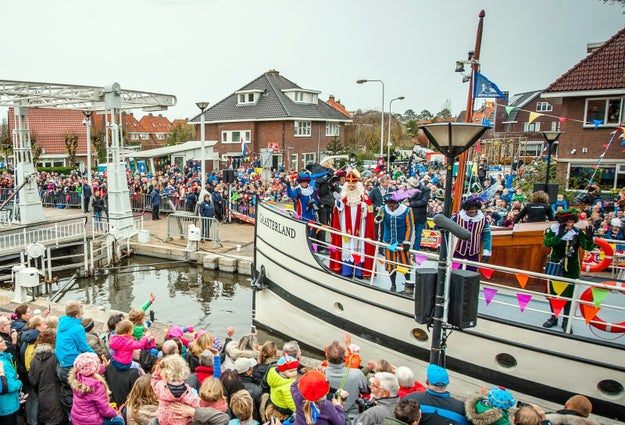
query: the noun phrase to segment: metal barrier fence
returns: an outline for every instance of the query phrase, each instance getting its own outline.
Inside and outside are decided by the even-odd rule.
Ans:
[[[115,224],[121,222],[125,222],[128,218],[116,219],[111,218],[104,216],[99,218],[94,215],[91,222],[92,230],[93,235],[104,235],[109,234],[112,229],[116,228],[120,228],[120,224]],[[143,229],[143,215],[134,215],[132,218],[134,226],[137,231]]]
[[[21,250],[26,246],[33,243],[38,243],[46,245],[53,244],[58,244],[65,241],[74,240],[81,237],[86,240],[85,218],[79,218],[66,221],[58,222],[53,225],[45,224],[22,228],[13,232],[7,232],[0,236],[0,250],[6,251],[13,250]]]
[[[159,212],[168,213],[186,211],[186,199],[178,197],[164,195],[160,195],[160,203]],[[140,194],[130,194],[131,207],[133,211],[152,211],[152,206],[151,195],[142,193]]]
[[[201,234],[201,241],[213,241],[213,247],[222,246],[220,238],[220,222],[216,219],[197,216],[189,214],[179,213],[175,214],[170,214],[167,218],[167,241],[173,240],[176,237],[180,239],[184,239],[188,237],[189,226],[193,225],[202,229]]]
[[[50,192],[46,191],[44,192],[40,192],[41,197],[43,206],[50,207],[66,208],[75,207],[82,208],[82,193],[70,191],[71,192]]]

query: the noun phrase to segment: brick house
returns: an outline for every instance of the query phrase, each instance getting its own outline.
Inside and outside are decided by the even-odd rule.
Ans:
[[[597,46],[589,45],[587,56],[551,84],[542,95],[544,99],[555,105],[560,104],[562,120],[561,129],[563,133],[559,139],[559,151],[557,169],[558,177],[565,176],[568,190],[582,189],[589,181],[596,168],[596,173],[593,182],[599,184],[603,191],[625,187],[625,158],[621,126],[625,120],[623,112],[623,104],[625,93],[625,27],[605,42]]]
[[[277,70],[270,70],[209,108],[204,112],[205,124],[205,140],[214,140],[219,141],[214,148],[222,160],[222,168],[231,163],[236,169],[242,162],[242,139],[246,146],[246,158],[257,156],[263,148],[273,147],[272,168],[278,168],[281,164],[286,168],[301,169],[306,163],[318,161],[330,142],[336,138],[343,142],[345,124],[352,121],[342,105],[330,97],[330,102],[335,102],[335,107],[319,99],[320,91],[302,88],[279,74]],[[200,114],[188,122],[196,126],[196,138],[200,141]]]

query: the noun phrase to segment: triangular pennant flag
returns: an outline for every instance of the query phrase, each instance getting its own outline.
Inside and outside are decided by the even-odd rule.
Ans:
[[[316,225],[316,222],[313,220],[308,220],[308,224],[311,225]]]
[[[524,274],[518,273],[515,274],[517,280],[522,288],[523,289],[525,289],[527,283],[529,278],[529,276]]]
[[[561,124],[562,123],[565,121],[566,121],[567,118],[565,117],[560,117],[558,118]]]
[[[589,324],[591,320],[593,320],[601,309],[600,307],[595,307],[587,305],[581,310],[583,313],[586,324]]]
[[[382,259],[378,259],[378,261],[382,266],[384,264],[384,260]]]
[[[558,295],[561,295],[564,290],[568,287],[568,283],[559,281],[552,280],[551,283],[555,293]]]
[[[556,318],[558,318],[560,313],[565,305],[566,305],[567,301],[566,299],[553,298],[549,298],[549,300],[551,307],[552,311]]]
[[[479,270],[488,280],[489,278],[490,280],[494,273],[494,269],[485,268],[483,267],[479,267]]]
[[[314,252],[317,252],[318,248],[318,245],[315,243],[311,243],[311,246]]]
[[[511,111],[518,109],[519,109],[518,107],[510,106],[506,106],[505,108],[506,114],[508,114],[509,115]]]
[[[528,123],[530,123],[534,121],[537,118],[543,115],[543,114],[538,113],[534,112],[530,112],[529,117]]]
[[[398,248],[398,244],[397,242],[391,245],[387,246],[387,249],[393,252],[396,252]]]
[[[498,292],[497,289],[494,288],[484,287],[483,290],[485,298],[486,305],[489,305],[492,300],[497,293]]]
[[[603,120],[592,120],[592,122],[594,125],[594,129],[596,129],[601,125],[603,124]]]
[[[335,253],[333,252],[337,252],[337,247],[331,244],[330,243],[327,247],[329,251]]]
[[[357,254],[352,254],[352,257],[354,261],[354,264],[360,264],[361,262],[361,255]]]
[[[486,118],[482,118],[482,120],[481,125],[484,126],[488,127],[492,127],[492,123],[487,119]]]
[[[517,293],[517,298],[519,306],[521,312],[525,312],[524,311],[527,305],[530,301],[532,297],[533,296],[529,294]]]
[[[295,219],[299,219],[302,217],[298,214],[294,214],[293,216]]]
[[[398,273],[407,274],[408,272],[408,268],[404,266],[398,266],[396,270],[397,270]]]
[[[605,149],[607,149],[609,146],[609,144],[604,144],[601,146]]]
[[[460,264],[455,262],[452,262],[452,270],[455,270],[459,268],[460,266]]]
[[[593,300],[595,307],[600,307],[603,302],[605,298],[609,292],[607,289],[595,287],[592,287],[591,291],[593,296]]]
[[[481,151],[481,143],[479,140],[476,145],[475,150],[476,153],[480,153]]]
[[[415,262],[419,265],[420,265],[427,260],[427,257],[420,255],[417,254],[415,257]]]

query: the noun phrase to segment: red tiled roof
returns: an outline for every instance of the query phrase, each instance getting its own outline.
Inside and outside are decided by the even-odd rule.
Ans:
[[[598,48],[589,54],[577,64],[561,76],[544,91],[548,92],[561,92],[570,91],[593,90],[616,89],[625,88],[625,27]]]
[[[169,120],[165,117],[161,115],[156,116],[149,114],[141,118],[139,122],[143,128],[145,132],[152,133],[169,133],[171,129],[171,124]]]
[[[334,96],[330,96],[327,102],[328,104],[329,105],[343,114],[348,117],[351,118],[352,116],[345,108],[340,102],[335,100]]]

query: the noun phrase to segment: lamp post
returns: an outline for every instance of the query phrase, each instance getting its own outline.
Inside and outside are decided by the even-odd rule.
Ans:
[[[91,163],[91,129],[90,131],[91,123],[91,117],[94,111],[82,111],[85,117],[83,121],[86,127],[86,138],[87,160],[87,173],[88,183],[91,188],[92,186]]]
[[[357,84],[361,84],[369,82],[377,82],[381,83],[382,87],[382,104],[381,121],[380,144],[380,149],[379,156],[383,158],[383,153],[384,119],[384,114],[385,116],[384,107],[384,81],[377,79],[361,79],[357,80]]]
[[[547,148],[547,162],[546,167],[545,188],[545,192],[547,192],[549,181],[550,168],[552,152],[553,147],[558,139],[562,133],[561,131],[543,131],[542,134],[544,138],[547,142],[548,147]]]
[[[389,105],[389,119],[388,128],[387,149],[387,168],[390,172],[391,163],[390,165],[390,157],[391,135],[392,113],[392,103],[396,100],[404,100],[405,98],[404,96],[400,96],[390,100]]]
[[[429,124],[420,127],[424,132],[429,141],[446,157],[446,173],[443,214],[447,217],[451,217],[452,186],[454,158],[469,149],[483,134],[490,127],[468,123],[448,123]],[[430,359],[431,364],[442,365],[441,348],[442,325],[444,320],[445,288],[447,277],[448,247],[448,230],[441,229],[442,242],[439,250],[438,273],[436,287],[436,295],[433,320]]]
[[[204,192],[206,192],[205,183],[206,178],[205,159],[205,117],[204,113],[209,104],[209,102],[200,101],[202,102],[196,102],[196,105],[201,111],[200,123],[201,127],[200,131],[201,149],[201,179],[200,177],[201,184],[200,199],[203,200]]]

